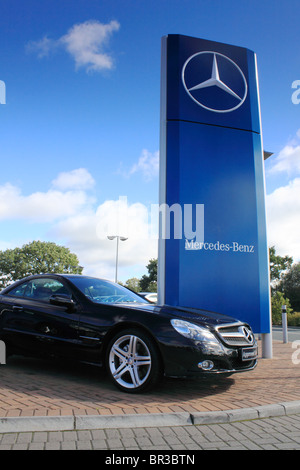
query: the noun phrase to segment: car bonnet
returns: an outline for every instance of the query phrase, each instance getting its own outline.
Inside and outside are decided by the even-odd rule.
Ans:
[[[132,303],[125,306],[124,307],[145,312],[156,315],[160,315],[171,318],[179,318],[201,324],[205,323],[212,325],[228,324],[240,321],[235,318],[222,314],[214,312],[203,310],[190,308],[169,306],[170,305],[143,304],[145,303],[137,304]]]

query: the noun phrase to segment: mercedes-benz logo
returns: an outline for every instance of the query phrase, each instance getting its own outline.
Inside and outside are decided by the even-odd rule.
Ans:
[[[251,330],[248,328],[244,326],[242,327],[242,331],[246,340],[251,344],[253,343],[254,338]]]
[[[232,60],[226,56],[220,53],[212,51],[203,51],[190,56],[186,61],[182,69],[182,80],[184,88],[191,99],[200,106],[210,111],[220,113],[224,113],[233,111],[239,108],[244,102],[246,98],[248,89],[246,79],[240,67]]]

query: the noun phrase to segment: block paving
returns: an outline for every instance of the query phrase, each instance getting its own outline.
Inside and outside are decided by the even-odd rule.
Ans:
[[[126,451],[126,455],[133,451],[145,451],[140,458],[146,461],[154,450],[158,456],[170,451],[178,456],[186,455],[193,456],[193,451],[207,450],[300,450],[300,413],[295,415],[230,423],[195,426],[184,426],[123,429],[109,429],[38,432],[27,432],[0,434],[0,450],[93,450],[104,451],[103,460],[108,456],[107,451]]]
[[[133,395],[120,392],[110,383],[104,371],[91,366],[77,365],[32,358],[13,357],[0,367],[0,418],[41,416],[74,417],[105,415],[107,417],[115,415],[147,415],[152,413],[201,412],[218,412],[244,410],[244,417],[250,407],[264,407],[281,403],[296,404],[295,409],[299,410],[300,390],[300,364],[293,344],[273,341],[273,359],[261,359],[261,349],[257,368],[253,371],[234,375],[228,378],[217,377],[209,380],[164,379],[157,389],[143,395]],[[129,452],[138,451],[140,466],[147,462],[154,451],[169,458],[167,452],[175,453],[175,458],[184,458],[185,454],[200,459],[196,451],[203,450],[300,450],[300,414],[295,413],[256,419],[247,419],[215,424],[200,424],[189,425],[92,429],[80,429],[56,431],[14,432],[0,433],[0,450],[97,450],[103,452],[99,456],[103,463],[109,452]]]
[[[273,359],[261,359],[261,345],[259,341],[260,354],[257,369],[225,378],[221,376],[212,379],[175,379],[165,378],[154,391],[143,394],[129,394],[118,391],[109,381],[104,371],[96,367],[15,356],[8,358],[7,364],[0,366],[0,417],[37,416],[57,416],[110,415],[160,413],[222,411],[240,408],[245,408],[300,400],[300,366],[297,362],[292,343],[273,341]]]

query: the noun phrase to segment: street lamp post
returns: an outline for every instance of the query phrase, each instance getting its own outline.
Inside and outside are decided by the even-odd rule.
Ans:
[[[128,238],[124,237],[117,235],[119,236],[107,236],[108,239],[111,240],[117,239],[116,256],[115,274],[115,281],[117,284],[118,270],[118,256],[119,244],[119,240],[124,241],[128,240],[126,239]]]

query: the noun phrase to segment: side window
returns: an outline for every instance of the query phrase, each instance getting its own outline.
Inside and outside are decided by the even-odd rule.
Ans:
[[[66,294],[71,296],[71,292],[59,281],[55,279],[47,278],[40,278],[25,283],[10,291],[9,295],[26,298],[29,298],[39,300],[48,301],[50,297],[54,294]]]
[[[18,286],[10,291],[9,291],[8,295],[19,297],[24,297],[29,283],[27,282]]]

